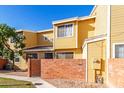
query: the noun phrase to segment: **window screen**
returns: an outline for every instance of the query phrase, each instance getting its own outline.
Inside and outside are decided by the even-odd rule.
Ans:
[[[115,58],[124,58],[124,44],[118,44],[120,45],[115,45]]]

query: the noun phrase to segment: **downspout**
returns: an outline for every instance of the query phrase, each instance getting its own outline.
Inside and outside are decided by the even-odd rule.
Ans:
[[[87,62],[88,58],[88,47],[86,42],[86,51],[87,49],[86,58],[86,82],[88,82],[88,62],[87,64],[88,60]]]
[[[78,21],[76,21],[76,48],[78,48]]]
[[[56,30],[54,24],[53,25],[53,59],[55,59],[55,37],[56,39],[55,32]]]
[[[106,80],[107,82],[106,83],[108,84],[108,67],[109,63],[108,65],[108,60],[110,57],[110,50],[111,52],[110,48],[111,50],[110,45],[110,38],[111,24],[111,8],[110,4],[107,8],[107,43],[106,54],[107,52],[106,59],[106,63],[107,61],[106,67],[107,71],[106,72]]]

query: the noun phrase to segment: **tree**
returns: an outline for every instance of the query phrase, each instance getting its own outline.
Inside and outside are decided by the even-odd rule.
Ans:
[[[25,44],[23,42],[25,38],[23,35],[16,32],[16,29],[11,27],[6,24],[0,24],[0,55],[3,57],[8,59],[12,61],[13,65],[12,67],[14,70],[15,64],[15,60],[14,62],[15,54],[17,54],[22,55],[23,53],[23,49],[25,46]],[[10,44],[9,40],[11,40],[9,39],[13,40],[13,46],[14,48],[11,47]]]

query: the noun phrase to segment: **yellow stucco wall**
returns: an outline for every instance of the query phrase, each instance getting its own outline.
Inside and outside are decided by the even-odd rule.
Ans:
[[[37,33],[37,45],[47,46],[52,45],[53,45],[53,42],[52,41],[48,41],[53,39],[53,31],[45,31],[47,32],[43,32]],[[49,39],[47,40],[45,40],[42,38],[47,37]]]
[[[95,30],[94,26],[95,18],[92,19],[80,21],[78,23],[78,48],[81,48],[83,44],[85,39],[89,37],[93,37],[94,35],[94,30]]]
[[[124,6],[122,5],[112,5],[111,8],[111,58],[113,54],[113,43],[124,43]]]
[[[15,62],[15,64],[19,69],[23,70],[27,70],[28,65],[26,64],[28,64],[26,58],[26,53],[24,53],[23,56],[19,56],[19,62]],[[44,52],[29,52],[32,53],[37,53],[38,55],[38,59],[41,58],[43,57],[41,57]]]
[[[74,55],[74,59],[82,59],[82,48],[79,48],[75,50]]]
[[[69,22],[67,23],[59,24],[54,25],[54,49],[63,49],[76,48],[76,30],[77,30],[76,26],[76,22]],[[69,24],[68,23],[71,24],[70,23],[74,24],[74,28],[73,35],[72,37],[59,37],[55,36],[57,35],[57,26],[65,24]]]
[[[26,48],[30,47],[33,47],[37,45],[37,34],[33,32],[30,32],[24,31],[23,34],[25,37],[24,44],[25,42]]]
[[[97,36],[97,35],[106,34],[107,24],[107,9],[108,7],[104,5],[99,5],[98,7],[97,5],[92,15],[95,16],[96,16],[95,23],[95,31],[94,35]]]
[[[15,62],[15,64],[17,67],[18,68],[22,70],[27,70],[27,65],[26,58],[26,54],[23,54],[23,56],[19,56],[19,62]]]
[[[96,71],[97,75],[98,74],[101,73],[102,77],[104,77],[104,81],[106,81],[106,72],[105,74],[106,68],[105,70],[106,64],[105,65],[106,61],[106,41],[104,40],[101,41],[93,42],[92,43],[88,43],[88,60],[87,58],[88,66],[88,82],[95,82],[95,75],[96,77],[95,71]],[[100,70],[98,70],[98,71],[94,69],[97,69],[95,67],[94,60],[100,60],[98,61],[102,62],[102,64],[100,68]]]
[[[33,47],[38,45],[47,46],[52,45],[54,44],[50,41],[48,41],[54,38],[53,37],[53,31],[51,30],[52,31],[40,32],[36,32],[38,33],[31,32],[23,31],[23,33],[26,39],[25,38],[24,42],[26,45],[26,47]],[[47,37],[49,40],[44,40],[43,37]]]

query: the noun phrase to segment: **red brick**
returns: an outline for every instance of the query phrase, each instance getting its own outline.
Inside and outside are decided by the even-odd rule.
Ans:
[[[85,69],[86,65],[85,60],[81,59],[41,59],[41,78],[48,79],[71,79],[75,80],[73,79],[80,80],[84,80],[85,82],[85,71],[86,67]]]
[[[46,79],[70,79],[74,80],[74,79],[78,80],[82,80],[85,81],[85,76],[86,64],[85,60],[81,59],[45,59],[37,60],[31,59],[33,60],[28,60],[28,76],[32,77],[33,76],[41,76],[41,78]]]
[[[33,59],[30,60],[29,58],[28,63],[28,76],[31,77],[36,76],[40,76],[41,66],[41,60]]]
[[[4,67],[7,63],[8,62],[4,59],[0,58],[0,70],[3,70]]]
[[[109,68],[108,72],[109,71],[108,73],[109,77],[108,75],[109,83],[115,87],[124,87],[124,59],[109,59],[109,63],[108,66],[109,66],[108,70]]]

